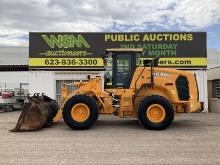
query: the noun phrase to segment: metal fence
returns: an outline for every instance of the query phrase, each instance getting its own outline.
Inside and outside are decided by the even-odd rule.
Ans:
[[[78,88],[78,87],[71,85],[75,82],[79,82],[81,80],[56,80],[56,100],[60,106],[61,104],[61,88],[63,84],[66,84],[68,89],[68,93],[70,93]]]

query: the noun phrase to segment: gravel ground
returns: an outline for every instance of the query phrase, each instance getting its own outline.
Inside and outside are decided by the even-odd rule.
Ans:
[[[15,133],[8,132],[8,130],[14,127],[20,112],[21,111],[11,112],[0,113],[0,165],[19,165],[21,164],[32,165],[42,164],[49,165],[89,164],[138,164],[188,164],[199,165],[201,164],[220,165],[220,114],[207,113],[193,114],[185,114],[176,117],[172,125],[167,130],[161,131],[153,131],[145,130],[139,126],[136,120],[121,119],[116,117],[102,116],[90,130],[82,131],[74,131],[68,128],[62,121],[50,127],[37,132]]]

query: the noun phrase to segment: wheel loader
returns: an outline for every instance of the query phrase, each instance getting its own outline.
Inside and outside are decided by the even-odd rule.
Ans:
[[[70,93],[68,91],[67,85],[64,84],[62,88],[62,100],[63,104],[54,117],[52,122],[58,122],[63,118],[65,123],[72,129],[81,130],[90,128],[96,121],[99,115],[114,115],[123,118],[136,118],[143,127],[152,130],[160,130],[165,129],[172,123],[175,114],[180,113],[195,112],[201,110],[201,104],[199,101],[198,88],[195,74],[185,71],[169,68],[157,67],[159,58],[140,60],[141,55],[144,53],[143,49],[119,49],[113,48],[111,49],[107,49],[103,58],[105,66],[105,73],[104,77],[98,76],[94,78],[88,78],[87,80],[80,82],[75,82],[73,85],[78,87],[78,89]]]

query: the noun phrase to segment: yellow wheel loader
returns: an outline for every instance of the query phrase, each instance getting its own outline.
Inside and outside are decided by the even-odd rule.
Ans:
[[[144,51],[141,49],[107,49],[104,57],[105,69],[105,73],[104,77],[98,77],[75,83],[73,85],[78,86],[78,89],[69,94],[66,84],[62,88],[62,99],[63,103],[53,120],[53,122],[57,122],[63,118],[65,122],[70,128],[82,130],[90,128],[96,121],[99,115],[114,115],[123,118],[137,118],[142,126],[147,129],[160,130],[167,128],[172,122],[176,113],[193,112],[199,111],[201,109],[201,105],[199,101],[198,89],[195,75],[190,72],[167,68],[161,68],[157,67],[158,63],[158,58],[143,61],[143,66],[140,62],[140,57]]]
[[[158,59],[144,60],[144,66],[140,66],[140,57],[143,53],[143,49],[107,49],[106,52],[105,67],[106,69],[104,77],[98,77],[86,80],[88,81],[74,83],[74,85],[80,87],[69,95],[65,84],[62,90],[63,105],[54,119],[54,122],[59,121],[62,117],[68,126],[74,129],[87,129],[92,126],[101,114],[106,114],[118,116],[122,118],[137,118],[142,126],[148,129],[160,130],[168,127],[173,120],[175,113],[200,111],[201,105],[199,102],[198,89],[195,75],[190,72],[173,69],[163,68],[158,68]]]

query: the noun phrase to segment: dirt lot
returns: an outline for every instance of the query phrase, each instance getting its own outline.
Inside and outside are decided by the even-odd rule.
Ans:
[[[92,129],[85,131],[71,131],[63,122],[37,132],[19,133],[12,133],[7,131],[15,126],[15,124],[20,112],[14,112],[0,113],[0,165],[8,165],[12,164],[17,165],[21,164],[32,165],[43,164],[47,165],[64,164],[121,164],[195,164],[215,165],[220,164],[220,114],[186,114],[176,117],[172,125],[167,130],[161,131],[153,131],[145,130],[139,126],[136,120],[119,119],[115,117],[100,117],[96,124]]]

